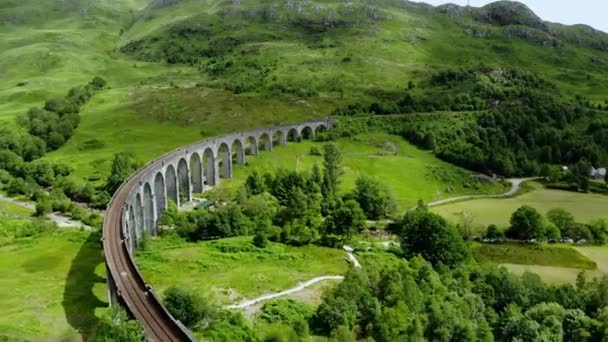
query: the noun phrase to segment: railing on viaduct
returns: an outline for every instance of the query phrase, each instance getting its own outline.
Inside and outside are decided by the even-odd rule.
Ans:
[[[219,183],[221,178],[232,178],[233,163],[244,164],[248,155],[256,155],[261,148],[271,152],[275,140],[280,145],[285,145],[289,139],[304,136],[313,137],[320,130],[330,129],[335,121],[330,118],[296,124],[281,125],[231,134],[198,142],[172,151],[149,163],[135,173],[117,190],[108,206],[103,228],[103,244],[107,271],[108,293],[110,305],[120,304],[136,319],[140,322],[148,339],[154,341],[191,341],[195,340],[187,329],[170,315],[152,289],[145,281],[134,263],[133,254],[145,232],[156,236],[157,220],[166,208],[170,199],[180,206],[182,200],[191,201],[193,193],[200,193]]]

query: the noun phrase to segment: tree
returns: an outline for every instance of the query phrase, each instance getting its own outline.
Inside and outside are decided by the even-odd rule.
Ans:
[[[579,188],[584,191],[588,191],[589,187],[589,181],[590,173],[592,166],[590,162],[583,158],[578,161],[574,166],[572,170],[573,174],[576,178]]]
[[[52,212],[52,204],[48,196],[44,195],[36,202],[35,212],[35,216],[40,217],[42,217]]]
[[[325,221],[325,234],[332,234],[341,235],[349,239],[364,228],[366,224],[365,215],[363,211],[357,202],[353,200],[348,200],[330,214]]]
[[[268,245],[269,241],[268,237],[264,231],[260,230],[258,230],[253,239],[253,245],[259,248],[264,248]]]
[[[374,220],[388,216],[395,210],[396,204],[389,190],[378,181],[362,173],[357,179],[355,183],[355,188],[354,197],[363,210],[367,218]]]
[[[255,170],[253,172],[249,174],[245,182],[245,186],[249,195],[257,195],[261,194],[265,191],[264,180],[260,174]]]
[[[164,303],[168,311],[178,320],[188,327],[193,328],[204,320],[210,320],[214,313],[214,306],[206,299],[188,289],[175,286],[173,286],[165,290]]]
[[[444,218],[425,209],[418,208],[407,213],[402,221],[400,234],[401,246],[406,257],[410,258],[419,254],[426,260],[430,262],[434,265],[443,264],[450,267],[454,267],[470,258],[470,251],[468,247],[461,236],[454,227],[450,226]]]
[[[110,173],[106,181],[105,189],[109,194],[113,194],[118,188],[135,170],[137,166],[137,163],[134,156],[130,153],[121,152],[114,155],[114,157],[111,168]]]
[[[553,224],[547,224],[545,228],[545,235],[548,241],[555,242],[559,242],[561,239],[561,233],[559,229]]]
[[[530,240],[543,238],[545,234],[545,226],[542,217],[537,210],[529,206],[524,205],[516,210],[512,215],[510,221],[511,224],[506,235],[511,238],[528,241]]]
[[[95,76],[90,83],[96,90],[99,90],[105,88],[107,84],[106,80],[98,76]]]
[[[323,151],[324,167],[324,180],[328,189],[332,195],[336,193],[339,185],[340,179],[343,173],[342,166],[342,157],[340,152],[338,148],[334,143],[328,143],[323,146],[324,152]]]
[[[141,342],[146,341],[143,329],[137,321],[129,319],[125,311],[119,308],[113,311],[109,311],[103,314],[95,333],[91,340],[93,342]]]
[[[551,208],[547,213],[547,217],[549,221],[557,227],[560,231],[562,237],[571,237],[573,227],[576,224],[573,215],[567,211],[561,208]]]
[[[493,242],[494,241],[499,241],[504,239],[504,234],[503,232],[499,230],[497,226],[493,224],[492,224],[488,226],[486,233],[484,236],[484,238],[489,240]]]

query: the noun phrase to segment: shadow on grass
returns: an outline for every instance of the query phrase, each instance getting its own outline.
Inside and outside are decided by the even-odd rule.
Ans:
[[[68,323],[83,336],[84,340],[89,336],[99,320],[95,315],[95,309],[99,307],[106,307],[108,303],[100,300],[94,293],[94,286],[98,283],[105,283],[105,279],[97,275],[95,271],[98,265],[102,264],[104,260],[102,253],[99,233],[93,231],[82,244],[77,254],[73,260],[68,273],[64,290],[62,304]]]

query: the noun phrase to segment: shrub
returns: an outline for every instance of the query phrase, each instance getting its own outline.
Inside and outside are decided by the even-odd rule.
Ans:
[[[188,327],[193,328],[203,321],[205,319],[210,319],[213,314],[213,308],[209,301],[188,289],[175,286],[172,286],[165,291],[164,303],[168,311],[178,320]]]
[[[269,241],[268,237],[265,232],[264,232],[260,230],[255,235],[253,239],[253,243],[256,247],[260,248],[264,248],[268,245]]]
[[[309,154],[313,156],[321,156],[322,154],[319,148],[315,146],[312,146],[310,149]]]
[[[43,196],[37,201],[35,209],[35,216],[40,217],[42,217],[52,212],[52,203],[48,196]]]

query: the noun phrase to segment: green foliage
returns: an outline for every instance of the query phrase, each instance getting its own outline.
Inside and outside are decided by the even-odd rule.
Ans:
[[[441,216],[434,214],[423,208],[419,208],[409,211],[404,217],[400,229],[400,234],[401,246],[406,257],[410,258],[415,256],[420,255],[434,265],[442,264],[450,267],[454,267],[466,261],[470,258],[470,251],[462,237],[454,227],[449,225]]]
[[[146,340],[143,330],[138,322],[129,318],[124,310],[119,308],[112,311],[107,311],[100,321],[94,337],[92,339],[93,342],[142,342]]]
[[[240,312],[236,312],[224,310],[219,312],[216,318],[212,320],[208,328],[203,333],[205,340],[223,342],[233,341],[256,342],[257,338],[254,330],[250,323],[244,318]]]
[[[264,248],[268,245],[269,241],[268,237],[264,231],[259,230],[254,236],[253,240],[253,244],[257,247],[260,248]]]
[[[365,214],[357,202],[353,200],[348,200],[341,204],[326,217],[324,224],[324,234],[329,235],[335,235],[342,236],[349,240],[356,234],[365,228],[366,224]]]
[[[534,240],[539,240],[545,238],[545,225],[542,217],[537,210],[529,206],[522,206],[513,213],[510,221],[511,225],[505,234],[510,238],[527,241]]]
[[[180,321],[185,325],[191,328],[195,328],[205,320],[210,320],[214,314],[214,308],[208,299],[202,297],[191,290],[181,287],[173,286],[165,290],[163,302],[166,308],[172,315],[176,319]]]
[[[111,168],[110,173],[106,181],[105,186],[106,191],[110,194],[113,194],[119,187],[136,169],[138,164],[133,154],[129,153],[116,153],[114,157]]]
[[[328,143],[323,146],[323,155],[324,177],[324,184],[332,195],[338,192],[338,186],[340,182],[340,178],[343,174],[342,163],[342,158],[341,153],[336,145],[332,143]]]
[[[307,304],[290,299],[278,299],[265,302],[260,311],[256,316],[256,321],[259,321],[267,323],[283,323],[287,325],[294,326],[300,322],[306,322],[313,316],[314,312],[313,308]]]
[[[362,173],[355,182],[355,188],[354,197],[364,211],[367,218],[371,220],[377,220],[381,218],[390,217],[396,208],[395,201],[389,189],[378,181]]]
[[[488,226],[486,233],[485,232],[484,238],[489,240],[493,242],[494,241],[500,241],[504,239],[505,235],[501,230],[499,230],[497,226],[492,224]]]
[[[48,214],[51,213],[53,208],[50,199],[45,195],[38,199],[35,210],[35,216],[39,217],[43,217]]]

